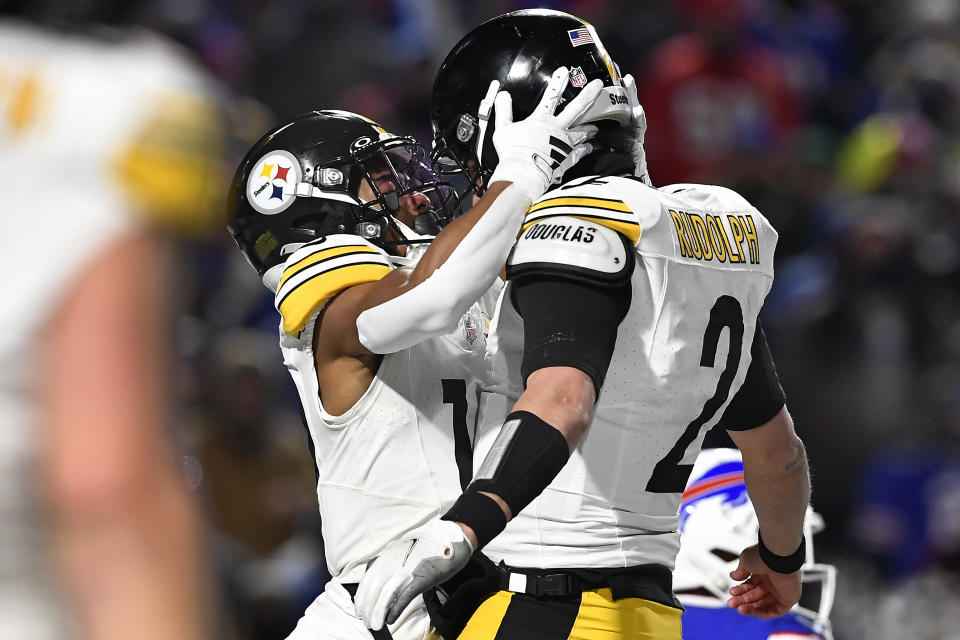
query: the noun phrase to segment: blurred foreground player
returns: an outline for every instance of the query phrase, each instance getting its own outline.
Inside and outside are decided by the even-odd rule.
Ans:
[[[66,11],[63,31],[13,19],[0,19],[0,171],[4,176],[3,215],[7,228],[0,243],[0,266],[8,276],[0,312],[0,571],[0,637],[36,640],[80,637],[101,640],[129,638],[201,640],[210,610],[198,515],[181,476],[166,428],[172,404],[168,386],[172,310],[165,275],[169,250],[161,229],[202,232],[219,222],[222,209],[216,188],[222,169],[220,124],[204,79],[180,50],[149,32],[77,24]],[[32,7],[41,13],[58,3],[35,2]]]
[[[680,523],[681,543],[673,575],[674,588],[685,609],[682,620],[684,640],[828,640],[832,638],[829,617],[835,593],[836,568],[814,562],[813,535],[823,529],[823,519],[809,507],[803,524],[806,543],[805,558],[801,571],[804,584],[818,583],[819,592],[804,593],[804,599],[820,599],[815,610],[798,604],[780,618],[762,619],[741,615],[726,606],[729,591],[736,583],[729,574],[737,568],[739,554],[756,541],[759,524],[745,485],[742,456],[737,449],[703,449],[694,465],[680,507]]]
[[[389,547],[364,575],[357,603],[372,629],[393,618],[411,597],[448,578],[468,561],[447,521],[463,524],[473,546],[503,565],[492,592],[470,618],[461,637],[470,639],[638,637],[681,638],[681,609],[671,589],[671,572],[679,545],[678,510],[686,481],[707,429],[722,424],[743,452],[747,484],[760,521],[762,542],[744,551],[729,605],[757,617],[781,616],[800,598],[804,514],[808,503],[809,481],[804,447],[795,433],[757,315],[772,284],[776,233],[764,216],[739,195],[723,187],[683,184],[654,189],[648,183],[642,145],[645,122],[631,81],[626,86],[593,27],[568,14],[529,9],[494,18],[466,35],[447,56],[436,78],[432,107],[438,157],[484,184],[502,159],[490,152],[490,140],[510,135],[498,129],[504,110],[521,119],[535,108],[554,67],[569,68],[569,86],[559,105],[600,83],[603,95],[580,121],[596,123],[595,151],[565,175],[563,183],[532,203],[507,266],[507,283],[491,332],[491,344],[499,344],[499,372],[510,381],[503,413],[483,412],[476,450],[477,470],[472,483],[449,512]],[[522,347],[511,338],[523,334]]]
[[[304,613],[290,639],[370,640],[370,632],[356,613],[352,597],[366,565],[388,545],[448,509],[472,476],[472,442],[481,388],[490,384],[490,368],[486,359],[486,331],[501,285],[497,277],[517,234],[525,207],[545,189],[553,175],[542,176],[532,197],[511,183],[526,172],[504,173],[504,181],[456,221],[456,193],[430,170],[421,148],[412,138],[394,135],[366,118],[344,111],[314,111],[270,131],[247,153],[234,179],[229,229],[249,262],[276,296],[281,351],[299,392],[314,453],[327,564],[333,579]],[[376,636],[399,640],[426,639],[432,630],[422,599],[411,599],[386,630]],[[557,170],[587,153],[586,133],[554,131],[569,142]],[[548,136],[543,134],[541,155],[549,156]]]

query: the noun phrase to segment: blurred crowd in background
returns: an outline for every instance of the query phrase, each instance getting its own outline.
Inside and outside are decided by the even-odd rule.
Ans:
[[[593,23],[622,71],[636,76],[649,123],[646,146],[653,183],[696,182],[720,184],[740,191],[768,217],[780,233],[776,279],[762,318],[794,417],[811,459],[814,504],[828,526],[817,538],[818,559],[839,566],[839,587],[833,617],[836,638],[960,638],[960,122],[960,2],[948,0],[558,0],[535,5],[568,11]],[[176,420],[186,475],[209,515],[223,598],[221,625],[225,637],[247,640],[283,638],[327,579],[313,481],[313,465],[294,390],[277,349],[277,318],[272,297],[242,259],[226,232],[183,247],[184,310],[181,320],[179,381],[186,400]],[[429,94],[440,60],[461,35],[487,18],[532,4],[508,0],[273,0],[153,0],[144,22],[188,46],[221,83],[232,136],[231,168],[264,130],[307,109],[338,108],[366,114],[394,132],[413,134],[429,149]]]

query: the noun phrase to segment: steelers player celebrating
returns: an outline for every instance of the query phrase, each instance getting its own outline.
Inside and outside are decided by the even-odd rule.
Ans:
[[[507,125],[520,133],[497,147],[499,154],[549,157],[556,145],[563,151],[547,174],[521,163],[500,173],[486,196],[455,221],[456,194],[431,171],[414,139],[393,135],[374,122],[346,111],[309,112],[267,133],[243,159],[231,189],[233,218],[228,226],[244,255],[273,292],[281,319],[279,344],[300,396],[315,454],[327,565],[333,578],[307,610],[290,637],[297,639],[369,640],[371,634],[356,613],[351,597],[366,565],[388,545],[448,509],[472,477],[471,435],[475,430],[481,389],[491,384],[485,346],[486,330],[501,285],[497,276],[515,239],[526,207],[543,193],[550,182],[593,148],[585,142],[596,128],[569,126],[600,94],[587,92],[554,117],[555,99],[546,117]],[[431,628],[422,600],[412,600],[389,626],[389,636],[397,640],[427,638]],[[367,311],[391,303],[390,313],[382,318]],[[426,251],[427,234],[447,225]]]
[[[484,411],[475,451],[478,467],[471,484],[449,511],[392,545],[367,569],[356,600],[359,612],[373,630],[394,619],[414,595],[453,575],[476,548],[503,565],[494,587],[473,614],[460,637],[473,639],[520,638],[681,637],[681,608],[671,589],[671,571],[679,545],[678,506],[706,430],[722,424],[742,451],[746,485],[759,519],[758,541],[742,552],[728,606],[758,617],[780,616],[798,601],[809,480],[804,449],[793,427],[757,315],[773,279],[773,258],[777,235],[763,215],[739,195],[723,187],[683,184],[654,189],[649,185],[642,145],[645,122],[631,79],[623,79],[592,26],[568,14],[530,9],[501,16],[476,28],[455,46],[437,73],[432,105],[437,161],[465,172],[483,187],[500,167],[490,145],[509,134],[497,130],[500,115],[529,115],[555,66],[567,66],[571,83],[562,100],[575,99],[579,88],[602,84],[602,95],[580,121],[597,124],[596,150],[565,175],[564,182],[531,205],[507,265],[507,280],[488,343],[502,374],[510,377],[506,418]],[[522,346],[510,336],[522,330]],[[463,533],[447,526],[451,521],[462,525]]]

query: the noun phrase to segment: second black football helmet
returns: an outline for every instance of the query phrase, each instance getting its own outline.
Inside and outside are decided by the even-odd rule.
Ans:
[[[326,110],[306,113],[269,132],[255,144],[242,161],[231,185],[228,207],[228,228],[245,256],[267,285],[271,286],[270,270],[283,264],[287,256],[303,244],[329,234],[356,234],[381,247],[404,243],[386,240],[387,229],[392,226],[403,236],[394,217],[402,197],[415,192],[429,198],[430,208],[416,217],[416,228],[422,233],[435,232],[459,213],[455,192],[449,184],[441,181],[431,169],[420,145],[411,137],[393,135],[372,120],[346,111]],[[360,197],[363,184],[367,197]]]
[[[508,13],[489,20],[468,33],[449,53],[438,71],[431,100],[431,115],[434,139],[431,157],[439,173],[465,173],[478,192],[482,192],[498,160],[492,141],[494,120],[491,116],[494,95],[487,95],[491,81],[498,80],[500,89],[512,94],[514,120],[521,120],[531,114],[538,103],[554,71],[563,65],[569,69],[570,82],[558,106],[558,111],[591,80],[598,78],[604,82],[603,94],[577,124],[609,120],[621,125],[630,125],[632,113],[617,66],[610,57],[592,26],[579,18],[562,12],[542,9],[532,9]]]

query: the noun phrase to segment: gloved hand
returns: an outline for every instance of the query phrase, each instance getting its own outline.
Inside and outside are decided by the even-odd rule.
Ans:
[[[408,538],[390,543],[378,557],[368,565],[365,575],[361,578],[354,601],[357,614],[369,629],[378,630],[386,623],[392,624],[415,597],[428,589],[448,580],[465,566],[474,550],[460,526],[454,522],[435,519],[411,532]]]
[[[647,126],[646,117],[643,108],[639,103],[635,80],[632,75],[628,74],[622,77],[621,81],[626,93],[633,115],[633,122],[635,141],[632,153],[635,166],[635,176],[640,178],[646,184],[652,187],[653,185],[650,179],[643,145]]]
[[[601,93],[602,81],[598,79],[587,84],[573,100],[558,114],[553,115],[570,78],[567,67],[560,67],[554,73],[539,104],[530,116],[518,122],[513,122],[512,98],[507,91],[498,92],[494,101],[495,115],[495,129],[492,139],[499,157],[499,162],[488,182],[511,181],[535,202],[553,183],[557,183],[568,169],[592,151],[592,145],[585,141],[595,136],[598,130],[593,124],[570,126],[591,107]]]

